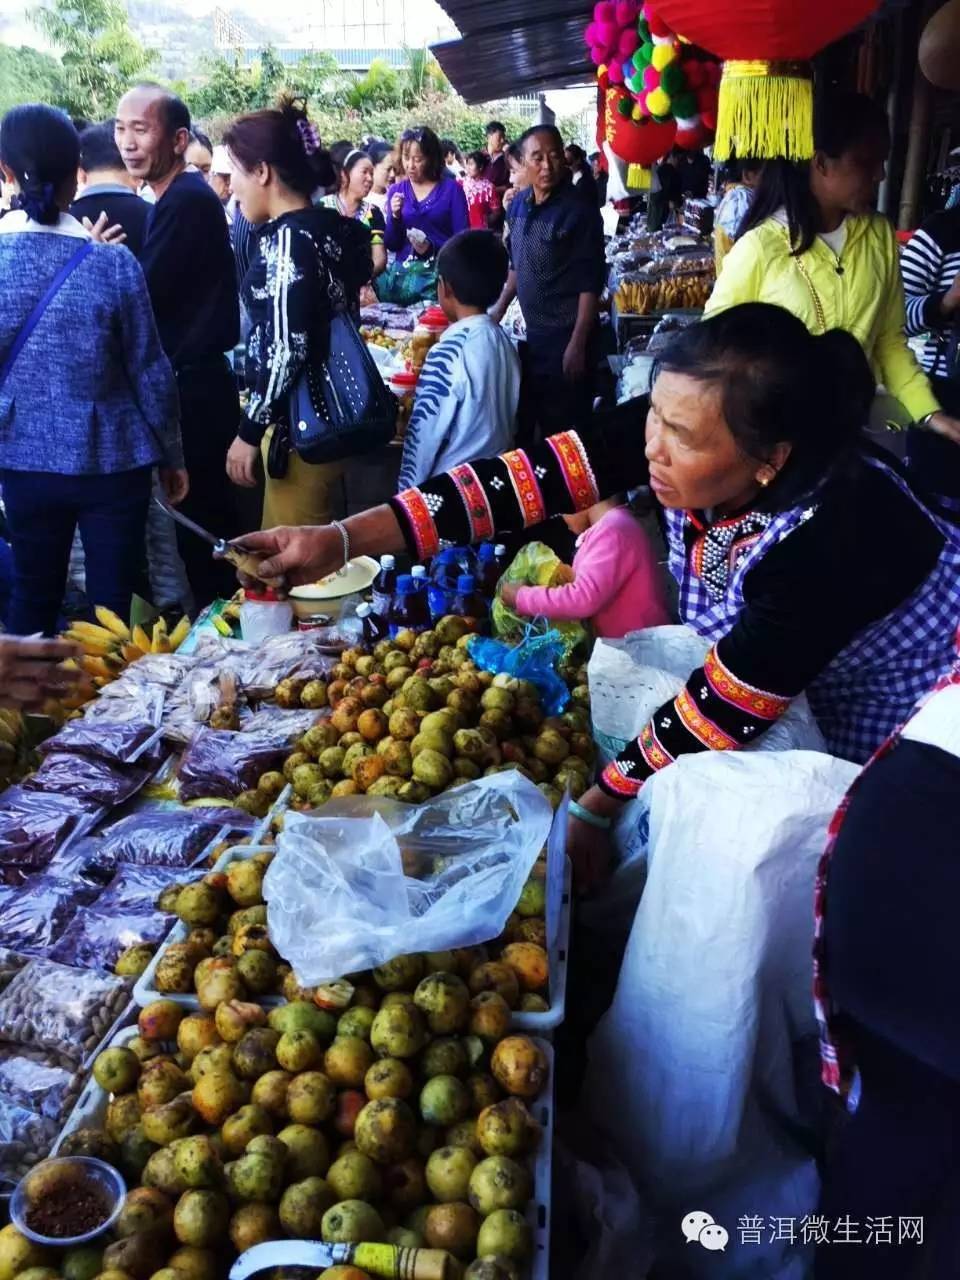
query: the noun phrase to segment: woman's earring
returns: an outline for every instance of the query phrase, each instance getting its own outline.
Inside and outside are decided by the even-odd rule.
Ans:
[[[772,478],[769,474],[764,473],[757,477],[759,484],[765,489],[770,483]]]

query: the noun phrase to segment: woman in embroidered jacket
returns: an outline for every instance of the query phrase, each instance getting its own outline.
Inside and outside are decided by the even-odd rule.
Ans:
[[[410,547],[418,560],[435,553],[441,543],[488,539],[497,530],[536,525],[547,516],[592,505],[598,498],[647,481],[664,511],[672,573],[679,583],[681,620],[715,644],[679,695],[657,711],[636,740],[580,800],[588,816],[571,819],[569,845],[581,885],[589,888],[606,868],[608,845],[588,821],[603,827],[652,774],[685,752],[735,749],[753,741],[783,714],[792,698],[805,690],[832,753],[863,762],[950,664],[959,605],[956,588],[960,543],[957,529],[925,509],[891,459],[876,455],[861,434],[875,386],[861,347],[840,330],[815,338],[788,311],[751,302],[681,332],[663,355],[651,395],[644,444],[641,401],[618,407],[606,424],[598,417],[587,444],[573,432],[436,477],[347,522],[353,555]],[[336,529],[275,529],[250,540],[271,557],[264,569],[303,583],[340,567],[343,545]]]

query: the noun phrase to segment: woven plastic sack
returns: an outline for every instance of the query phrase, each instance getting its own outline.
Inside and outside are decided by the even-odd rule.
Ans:
[[[551,804],[534,785],[514,770],[465,784],[416,807],[369,795],[328,802],[319,817],[289,813],[263,886],[271,940],[305,986],[379,965],[401,954],[441,950],[478,944],[500,934],[549,832],[552,818]]]
[[[549,587],[564,585],[573,581],[573,570],[561,560],[552,549],[540,542],[531,542],[522,547],[506,570],[500,581],[526,586]],[[518,644],[526,635],[531,619],[519,615],[505,605],[497,593],[491,605],[491,619],[494,635],[512,644]],[[564,657],[569,658],[579,645],[585,645],[589,634],[582,623],[566,621],[551,622],[551,628],[561,636],[564,646]]]

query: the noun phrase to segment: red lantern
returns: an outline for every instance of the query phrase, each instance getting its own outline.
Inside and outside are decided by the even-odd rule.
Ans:
[[[652,165],[672,149],[677,132],[677,126],[674,120],[658,123],[648,117],[635,118],[636,104],[629,93],[615,86],[601,87],[603,102],[602,125],[603,141],[609,144],[614,155],[628,165],[625,186],[637,190],[646,190],[650,187]]]
[[[742,157],[806,159],[813,154],[813,111],[811,58],[814,54],[864,21],[879,5],[877,0],[730,0],[657,0],[658,12],[671,28],[724,60],[714,157],[725,160],[734,152]]]

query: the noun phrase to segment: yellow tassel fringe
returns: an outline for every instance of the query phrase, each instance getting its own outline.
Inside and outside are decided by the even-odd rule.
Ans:
[[[783,73],[783,64],[755,62],[730,62],[724,65],[719,95],[717,130],[713,153],[715,159],[726,160],[732,156],[768,159],[780,157],[796,161],[809,160],[813,154],[813,86],[809,76]]]
[[[631,163],[627,170],[625,184],[630,190],[645,191],[649,190],[651,186],[652,170],[636,163]]]

